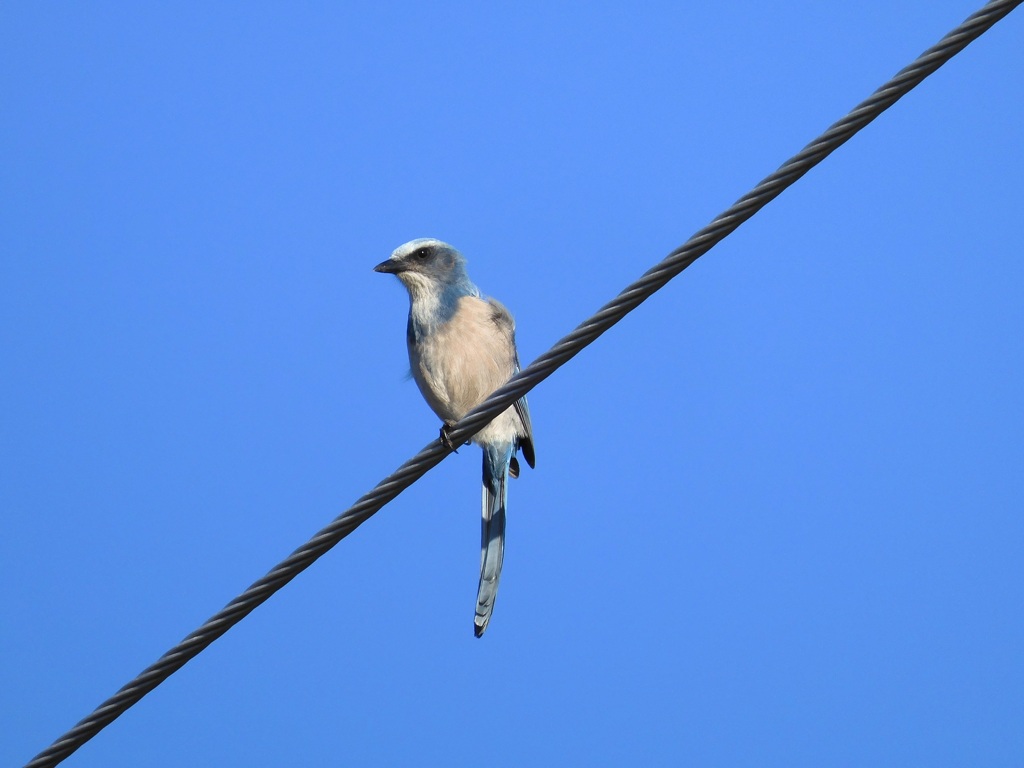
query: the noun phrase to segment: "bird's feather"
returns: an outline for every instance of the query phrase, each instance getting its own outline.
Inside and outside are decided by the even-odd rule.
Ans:
[[[474,628],[475,636],[482,636],[491,618],[502,569],[507,497],[507,481],[512,453],[511,443],[486,446],[483,451],[483,479],[481,534],[481,565]]]

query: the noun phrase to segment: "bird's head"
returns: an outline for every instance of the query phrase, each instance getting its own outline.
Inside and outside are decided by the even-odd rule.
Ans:
[[[397,248],[388,259],[377,265],[374,270],[378,272],[394,274],[407,288],[414,295],[422,292],[435,291],[443,291],[447,288],[468,283],[465,267],[465,259],[454,247],[434,238],[422,238],[410,241]]]

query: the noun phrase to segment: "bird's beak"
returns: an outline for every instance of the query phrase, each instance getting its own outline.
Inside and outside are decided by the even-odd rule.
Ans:
[[[396,274],[406,270],[406,266],[401,262],[390,259],[388,259],[374,267],[374,272]]]

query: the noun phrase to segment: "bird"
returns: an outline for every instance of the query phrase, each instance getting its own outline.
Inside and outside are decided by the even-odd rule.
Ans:
[[[448,433],[451,427],[520,369],[515,339],[513,317],[496,299],[484,297],[468,276],[465,257],[451,245],[433,238],[418,238],[397,247],[389,258],[373,268],[377,272],[395,275],[408,291],[410,305],[407,326],[407,345],[412,376],[428,405],[442,421],[441,440],[454,451]],[[535,465],[533,433],[528,403],[524,395],[470,439],[482,448],[481,563],[473,634],[481,638],[492,617],[503,561],[508,477],[519,477],[519,452],[532,469]]]

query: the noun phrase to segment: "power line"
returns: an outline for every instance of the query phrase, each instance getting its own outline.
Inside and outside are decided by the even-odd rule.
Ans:
[[[453,444],[461,444],[596,339],[767,204],[923,80],[1024,1],[1020,0],[992,0],[910,64],[719,216],[513,378],[460,421],[450,433]],[[364,496],[205,623],[28,763],[25,768],[47,768],[58,764],[227,631],[439,462],[450,452],[439,440],[435,440]]]

